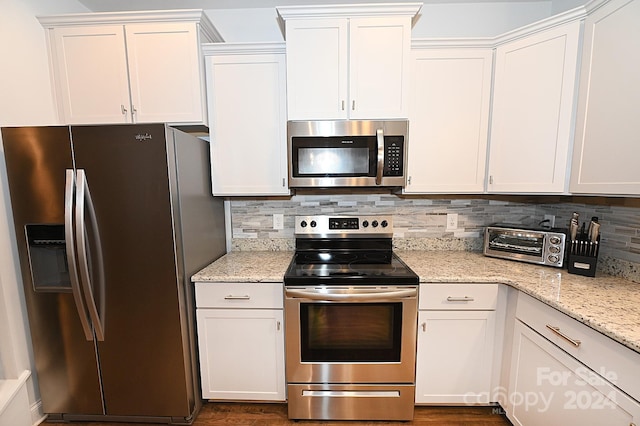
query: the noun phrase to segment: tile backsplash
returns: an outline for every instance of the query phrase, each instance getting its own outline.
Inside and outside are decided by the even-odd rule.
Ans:
[[[601,224],[601,251],[598,269],[640,282],[640,206],[636,203],[612,202],[608,199],[590,198],[575,199],[570,197],[502,197],[498,196],[416,197],[387,194],[344,194],[340,195],[297,195],[287,198],[232,199],[230,203],[232,227],[232,250],[294,250],[294,216],[319,214],[338,215],[361,214],[393,214],[394,226],[394,248],[404,250],[459,250],[482,251],[484,227],[494,223],[512,223],[532,226],[544,219],[544,215],[554,215],[556,227],[566,227],[573,211],[579,212],[581,221],[589,221],[592,216],[597,216]],[[458,230],[446,230],[446,218],[448,213],[458,213]],[[273,229],[273,214],[284,214],[284,229],[279,230]]]

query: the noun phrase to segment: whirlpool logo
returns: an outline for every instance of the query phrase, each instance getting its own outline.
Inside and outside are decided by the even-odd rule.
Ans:
[[[148,133],[144,133],[146,134],[137,134],[135,137],[136,140],[140,142],[153,139],[152,138],[152,135]]]

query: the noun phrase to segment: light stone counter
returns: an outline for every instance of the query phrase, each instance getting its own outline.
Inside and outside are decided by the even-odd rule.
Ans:
[[[239,251],[228,253],[192,276],[191,282],[283,282],[283,276],[291,261],[293,256],[293,251]]]
[[[640,353],[640,284],[612,276],[598,274],[593,278],[569,274],[566,270],[486,257],[479,253],[460,251],[411,251],[395,250],[399,257],[419,275],[421,283],[501,283],[509,285],[534,297],[619,342],[635,351]],[[293,255],[292,251],[239,251],[229,253],[194,275],[191,281],[208,282],[281,282]]]
[[[509,285],[528,294],[606,335],[635,351],[640,353],[640,284],[616,277],[598,274],[593,278],[570,274],[565,270],[507,260],[490,258],[478,253],[458,251],[396,251],[400,258],[419,275],[421,283],[453,283],[457,282],[476,283],[501,283]]]

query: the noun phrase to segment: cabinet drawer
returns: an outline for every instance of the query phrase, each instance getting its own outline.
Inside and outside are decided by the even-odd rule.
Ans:
[[[458,283],[454,284],[420,284],[419,309],[440,310],[495,310],[497,302],[498,288],[498,284],[491,284]]]
[[[280,283],[195,283],[196,308],[262,308],[283,309],[283,285]]]
[[[640,355],[630,349],[580,322],[532,297],[520,292],[518,296],[516,311],[516,318],[574,357],[637,400],[640,401]]]

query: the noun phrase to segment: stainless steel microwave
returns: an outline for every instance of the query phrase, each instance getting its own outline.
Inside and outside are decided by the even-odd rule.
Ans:
[[[408,120],[387,121],[343,120],[341,121],[288,121],[288,130],[289,187],[315,187],[319,188],[334,187],[401,187],[405,185],[406,153],[408,133]]]
[[[515,225],[497,225],[486,227],[484,238],[484,255],[489,256],[563,268],[566,252],[566,230],[557,228],[551,229],[541,229],[522,227]]]

